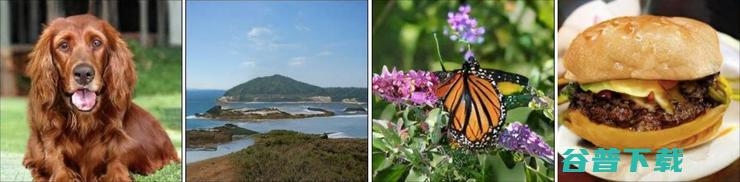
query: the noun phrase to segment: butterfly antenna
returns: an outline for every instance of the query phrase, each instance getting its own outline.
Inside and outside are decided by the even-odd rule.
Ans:
[[[436,49],[438,56],[438,60],[440,63],[442,70],[442,71],[446,72],[446,70],[443,63],[444,61],[442,59],[441,53],[440,51],[438,37],[437,39],[436,33],[432,34],[434,35],[435,45],[436,45]]]

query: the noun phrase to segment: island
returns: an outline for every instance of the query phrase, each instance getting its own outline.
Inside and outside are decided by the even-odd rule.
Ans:
[[[221,102],[318,102],[322,103],[331,102],[351,102],[364,101],[368,100],[367,95],[367,88],[347,87],[330,87],[324,88],[299,81],[293,79],[282,75],[277,74],[275,75],[255,78],[226,90],[222,97],[218,99]]]
[[[192,163],[187,165],[187,181],[327,181],[367,181],[367,164],[368,160],[367,139],[351,139],[347,138],[337,139],[328,138],[319,134],[306,134],[293,131],[281,130],[274,130],[269,132],[252,136],[255,140],[254,144],[240,151],[223,156]]]
[[[203,113],[196,113],[195,115],[198,117],[210,119],[230,120],[245,121],[255,121],[273,119],[296,119],[314,117],[322,117],[331,116],[335,115],[335,113],[324,109],[308,107],[307,109],[312,112],[296,113],[290,113],[282,111],[277,108],[267,108],[253,109],[239,108],[237,109],[225,108],[221,106],[215,106]]]

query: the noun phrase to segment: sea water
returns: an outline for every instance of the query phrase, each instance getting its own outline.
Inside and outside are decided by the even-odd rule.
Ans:
[[[291,130],[304,133],[319,134],[327,133],[330,138],[367,138],[367,114],[360,115],[346,114],[342,111],[348,107],[364,107],[367,111],[367,106],[354,104],[340,103],[313,103],[291,102],[250,102],[228,103],[225,107],[234,108],[247,108],[254,109],[270,107],[275,107],[283,111],[291,113],[312,112],[307,109],[310,107],[320,108],[334,112],[337,115],[329,117],[319,117],[296,119],[263,120],[258,122],[246,122],[206,119],[195,117],[195,113],[202,113],[214,106],[217,98],[223,95],[224,91],[216,90],[188,90],[186,94],[187,96],[187,107],[186,130],[205,128],[210,128],[223,125],[227,123],[231,123],[241,127],[263,133],[272,130]],[[195,162],[232,153],[247,147],[254,143],[253,139],[248,138],[233,141],[225,144],[218,145],[216,151],[187,151],[186,154],[187,163]]]

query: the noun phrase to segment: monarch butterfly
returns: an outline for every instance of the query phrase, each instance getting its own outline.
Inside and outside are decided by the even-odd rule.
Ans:
[[[498,90],[497,82],[510,82],[521,85],[526,86],[529,80],[526,77],[516,74],[498,70],[480,68],[479,62],[472,57],[462,65],[462,69],[454,70],[450,72],[445,71],[444,66],[442,72],[435,72],[442,84],[437,87],[436,94],[441,99],[440,103],[449,114],[448,130],[457,143],[463,146],[474,149],[484,148],[494,145],[506,115],[506,104],[503,100],[503,94]]]

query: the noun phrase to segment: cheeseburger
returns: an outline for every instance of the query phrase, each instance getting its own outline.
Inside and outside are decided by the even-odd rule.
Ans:
[[[568,109],[561,115],[561,123],[581,137],[600,147],[611,148],[647,148],[655,150],[661,148],[690,148],[711,140],[716,134],[722,122],[722,117],[729,103],[730,90],[726,80],[718,75],[722,63],[717,34],[713,28],[699,21],[677,17],[637,16],[615,18],[590,27],[576,37],[564,56],[565,78],[569,83],[560,89],[560,97],[569,101]]]

